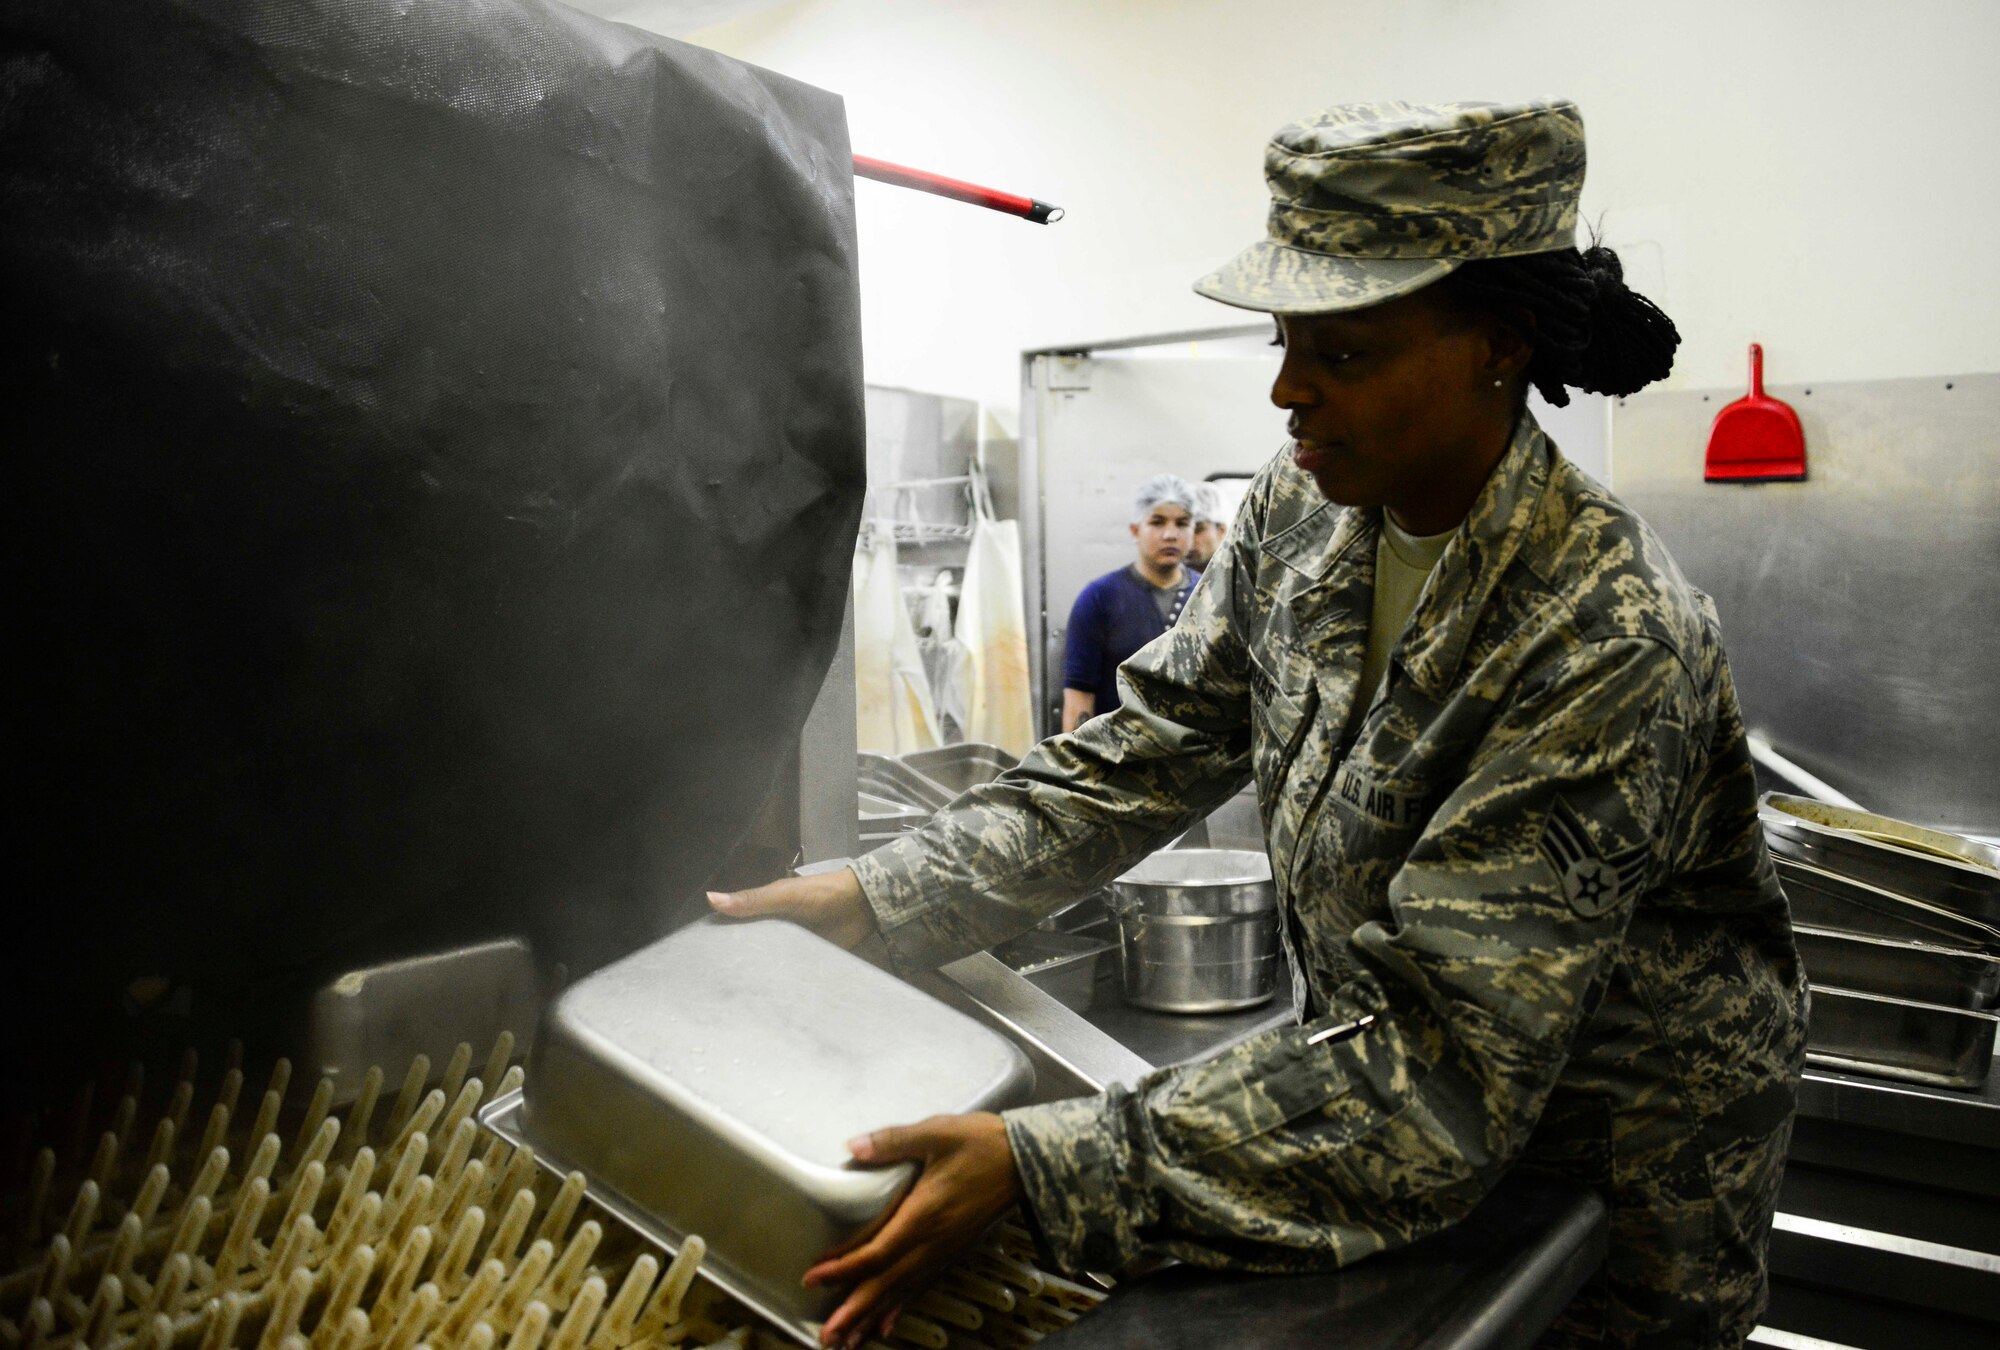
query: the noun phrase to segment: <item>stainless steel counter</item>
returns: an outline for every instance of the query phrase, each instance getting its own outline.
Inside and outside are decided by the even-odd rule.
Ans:
[[[1510,1173],[1462,1223],[1422,1241],[1340,1271],[1284,1276],[1232,1275],[1179,1266],[1121,1285],[1099,1309],[1043,1341],[1053,1350],[1213,1350],[1217,1346],[1276,1350],[1337,1345],[1358,1350],[1515,1350],[1533,1345],[1601,1264],[1608,1239],[1603,1201],[1585,1188],[1534,1173]]]
[[[1989,1236],[2000,1197],[2000,1073],[1974,1092],[1920,1085],[1813,1067],[1806,1073],[1771,1253],[1774,1295],[1766,1326],[1878,1350],[1915,1342],[1948,1349],[1991,1342],[1992,1319],[2000,1318],[2000,1259]],[[1123,1285],[1101,1309],[1058,1335],[1060,1350],[1208,1346],[1496,1347],[1530,1344],[1601,1262],[1606,1222],[1598,1196],[1526,1173],[1507,1178],[1466,1222],[1417,1246],[1334,1273],[1278,1277],[1218,1274],[1177,1267]],[[1228,1016],[1190,1017],[1144,1011],[1124,1005],[1111,952],[1085,988],[1063,987],[1063,1002],[986,954],[947,968],[955,996],[1030,1044],[1048,1100],[1111,1082],[1130,1083],[1155,1067],[1198,1059],[1290,1017],[1282,1003]]]
[[[1804,1117],[1887,1130],[1903,1135],[1989,1147],[2000,1147],[2000,1071],[1991,1075],[1980,1089],[1965,1090],[1892,1080],[1813,1066],[1807,1070],[1799,1095],[1799,1114]],[[1231,1014],[1193,1015],[1153,1012],[1130,1005],[1122,998],[1114,949],[1099,961],[1088,1001],[1069,1004],[1090,1025],[1151,1066],[1167,1066],[1203,1059],[1242,1039],[1290,1020],[1289,1006],[1280,998],[1259,1008]],[[1289,973],[1281,969],[1277,984],[1281,991],[1289,985]]]
[[[1041,980],[1016,973],[989,952],[946,965],[935,980],[917,980],[921,987],[983,1018],[1024,1044],[1037,1064],[1037,1098],[1048,1101],[1095,1091],[1112,1082],[1130,1085],[1150,1070],[1205,1058],[1242,1039],[1291,1020],[1290,1004],[1281,997],[1255,1009],[1223,1014],[1180,1014],[1156,1012],[1127,1005],[1122,996],[1115,950],[1100,959],[1085,998],[1066,987],[1060,999]],[[1281,990],[1289,986],[1289,972],[1281,967],[1277,981]]]
[[[1292,1021],[1290,1004],[1283,992],[1290,989],[1290,973],[1281,955],[1275,984],[1281,994],[1260,1007],[1231,1013],[1191,1014],[1156,1012],[1134,1006],[1124,1000],[1114,949],[1099,962],[1089,1004],[1077,1010],[1087,1021],[1155,1066],[1177,1065],[1210,1057],[1227,1046],[1269,1028]]]

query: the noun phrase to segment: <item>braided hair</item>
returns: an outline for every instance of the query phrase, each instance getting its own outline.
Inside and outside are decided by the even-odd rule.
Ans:
[[[1629,394],[1669,374],[1680,336],[1671,319],[1648,299],[1625,286],[1620,261],[1611,249],[1594,245],[1581,253],[1575,249],[1465,262],[1439,285],[1460,301],[1495,314],[1521,331],[1535,349],[1526,370],[1527,381],[1554,407],[1567,406],[1569,387],[1610,395]]]

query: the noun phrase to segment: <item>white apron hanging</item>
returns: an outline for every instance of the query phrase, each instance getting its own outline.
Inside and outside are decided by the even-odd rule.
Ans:
[[[956,636],[966,649],[966,740],[994,745],[1018,757],[1025,755],[1034,742],[1018,522],[994,520],[983,474],[973,466],[975,521],[957,619]]]
[[[964,740],[968,717],[966,707],[967,650],[957,639],[952,615],[951,574],[941,569],[924,595],[918,618],[919,637],[941,736],[948,743]]]
[[[868,528],[859,544],[854,565],[857,731],[858,748],[891,755],[935,747],[941,743],[928,680],[916,635],[901,589],[895,540],[887,528]]]

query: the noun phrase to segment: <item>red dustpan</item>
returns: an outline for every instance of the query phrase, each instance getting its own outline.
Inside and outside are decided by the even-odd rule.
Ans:
[[[1704,478],[1708,481],[1749,481],[1802,480],[1807,476],[1804,437],[1796,412],[1784,402],[1766,396],[1763,387],[1763,355],[1760,343],[1750,344],[1751,392],[1722,409],[1714,420],[1707,449]]]

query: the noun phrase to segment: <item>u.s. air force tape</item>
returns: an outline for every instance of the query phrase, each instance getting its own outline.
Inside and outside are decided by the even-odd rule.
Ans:
[[[1337,772],[1332,791],[1337,802],[1378,824],[1388,827],[1405,827],[1419,820],[1427,797],[1426,793],[1399,790],[1374,778],[1352,764],[1343,764]]]

